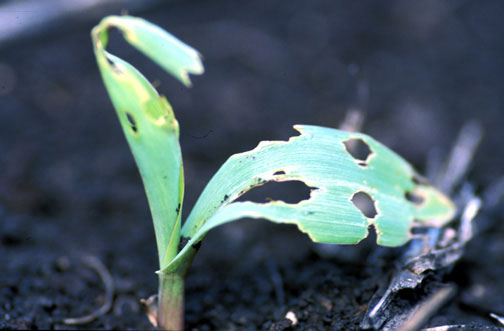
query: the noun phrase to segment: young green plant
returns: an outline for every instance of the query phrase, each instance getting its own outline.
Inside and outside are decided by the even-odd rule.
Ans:
[[[162,329],[183,329],[183,301],[184,279],[196,251],[196,246],[212,228],[225,223],[245,218],[264,219],[278,223],[295,224],[316,243],[355,244],[367,237],[369,227],[375,227],[378,245],[399,246],[412,239],[412,227],[442,226],[454,216],[455,208],[451,200],[424,181],[406,161],[386,147],[365,134],[351,133],[324,127],[304,125],[293,126],[300,133],[286,141],[263,141],[253,150],[231,156],[209,182],[183,225],[181,211],[184,193],[184,176],[179,138],[179,126],[169,102],[161,96],[142,74],[131,65],[106,51],[109,28],[117,28],[128,42],[184,84],[190,86],[189,74],[202,74],[204,70],[198,52],[158,27],[142,19],[129,16],[110,16],[103,19],[92,31],[94,50],[100,72],[141,175],[147,196],[153,220],[159,257],[159,286],[156,325]],[[252,188],[271,182],[300,181],[312,189],[309,199],[294,203],[271,201],[266,203],[236,202],[238,198]],[[356,196],[363,194],[372,200],[377,214],[366,216],[353,201]],[[369,150],[366,156],[355,155],[350,146],[363,143]]]

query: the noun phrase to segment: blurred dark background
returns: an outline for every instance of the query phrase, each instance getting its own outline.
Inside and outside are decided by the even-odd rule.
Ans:
[[[446,156],[461,127],[470,120],[477,120],[484,129],[484,138],[476,156],[469,178],[481,191],[502,176],[504,83],[504,4],[500,1],[416,1],[412,0],[376,1],[191,1],[18,0],[0,2],[0,234],[2,241],[0,261],[5,267],[3,299],[11,305],[2,311],[10,316],[10,327],[39,325],[22,312],[14,313],[14,307],[38,312],[40,297],[49,297],[55,287],[62,286],[76,299],[83,299],[80,291],[67,289],[65,276],[47,286],[47,275],[61,256],[98,255],[113,269],[117,278],[135,279],[136,296],[146,296],[155,290],[156,253],[147,204],[135,166],[96,67],[89,32],[104,15],[127,13],[145,18],[163,27],[202,53],[206,72],[202,77],[193,77],[193,88],[187,89],[124,42],[117,33],[113,34],[110,50],[139,68],[171,102],[180,124],[186,181],[185,216],[210,177],[231,154],[251,149],[261,140],[285,139],[294,134],[292,124],[311,124],[338,128],[349,110],[357,110],[366,115],[362,130],[392,148],[423,172],[429,155]],[[260,230],[246,223],[217,230],[232,243],[220,243],[227,251],[249,246],[261,238]],[[78,313],[69,298],[62,307],[59,301],[45,303],[63,315]],[[16,298],[23,293],[23,281],[31,293],[44,293],[21,304]],[[219,240],[209,240],[207,251]],[[37,277],[43,280],[36,289]],[[227,252],[230,260],[237,256]],[[295,234],[298,241],[304,236]]]

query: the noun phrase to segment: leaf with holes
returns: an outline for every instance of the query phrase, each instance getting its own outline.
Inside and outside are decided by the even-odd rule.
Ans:
[[[209,230],[219,225],[242,218],[262,218],[279,223],[295,224],[315,242],[342,244],[355,244],[367,236],[369,227],[375,226],[378,244],[386,246],[400,246],[412,238],[411,227],[431,225],[441,226],[453,217],[455,209],[453,203],[435,188],[422,181],[416,172],[406,161],[386,147],[367,135],[314,126],[298,125],[294,127],[301,134],[286,141],[262,142],[252,151],[234,155],[225,163],[208,184],[193,209],[182,229],[182,236],[191,240],[164,272],[176,269],[184,254],[190,254],[190,246],[199,242]],[[280,201],[272,201],[267,203],[233,202],[246,192],[269,181],[301,181],[311,188],[310,198],[293,204]],[[368,202],[368,210],[363,209],[358,201]]]
[[[140,172],[147,195],[154,224],[161,268],[167,265],[177,252],[180,238],[181,210],[184,188],[184,184],[181,151],[179,144],[179,128],[171,107],[167,100],[159,94],[141,73],[128,63],[106,51],[108,39],[108,30],[112,27],[118,28],[130,43],[162,66],[185,84],[189,84],[188,73],[203,73],[203,67],[197,52],[158,27],[142,19],[126,16],[109,16],[101,21],[92,31],[95,56],[103,79]]]

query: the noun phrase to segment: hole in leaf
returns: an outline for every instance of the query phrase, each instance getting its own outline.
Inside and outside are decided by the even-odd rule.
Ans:
[[[236,201],[250,201],[258,203],[263,203],[271,201],[276,201],[278,200],[293,204],[297,203],[301,201],[310,199],[310,192],[316,188],[311,188],[301,181],[290,181],[280,182],[270,181],[261,186],[256,187],[247,192]]]
[[[418,205],[422,204],[425,200],[422,196],[409,192],[405,192],[405,198],[409,201],[417,205]]]
[[[116,63],[109,57],[107,56],[105,57],[108,63],[112,69],[116,74],[122,74],[122,73]]]
[[[130,125],[130,127],[135,134],[136,132],[137,134],[138,130],[135,119],[134,118],[130,113],[126,112],[125,111],[126,117]]]
[[[273,176],[285,175],[286,173],[285,171],[281,170],[275,172],[274,171]]]
[[[376,224],[369,224],[368,227],[368,239],[371,243],[375,243],[376,241],[376,237],[378,236],[379,232],[376,226]]]
[[[371,197],[368,193],[361,191],[356,193],[352,196],[351,200],[355,206],[356,207],[360,210],[365,217],[370,218],[374,218],[376,217],[378,213],[376,209],[374,200]]]
[[[367,166],[367,162],[368,158],[373,152],[367,143],[365,143],[362,139],[358,138],[351,138],[343,142],[344,146],[347,151],[357,162],[359,166]]]

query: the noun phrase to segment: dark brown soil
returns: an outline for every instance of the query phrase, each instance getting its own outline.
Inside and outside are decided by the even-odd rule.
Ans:
[[[110,49],[139,67],[171,101],[180,123],[187,191],[183,212],[186,216],[207,181],[229,155],[253,148],[262,139],[285,139],[295,132],[290,127],[297,123],[338,127],[349,108],[359,108],[367,113],[363,129],[424,170],[428,155],[446,155],[462,125],[472,118],[481,122],[486,134],[468,178],[482,193],[503,176],[504,45],[502,41],[504,5],[501,1],[394,1],[385,3],[372,1],[247,1],[220,0],[216,1],[179,1],[131,14],[140,15],[164,27],[198,49],[205,57],[206,75],[194,78],[194,87],[188,90],[115,37]],[[67,21],[34,37],[17,40],[0,48],[0,243],[0,329],[151,329],[139,300],[156,292],[156,249],[148,207],[137,171],[95,66],[89,32],[97,19]],[[328,330],[357,330],[373,293],[386,280],[403,248],[391,249],[377,247],[371,238],[356,246],[323,246],[313,244],[293,227],[248,220],[229,224],[208,234],[186,281],[186,328],[201,330]],[[457,284],[457,295],[425,325],[469,324],[480,330],[482,326],[500,326],[488,314],[504,315],[504,210],[502,203],[484,208],[476,223],[479,230],[460,261],[442,281]],[[91,313],[104,302],[104,287],[98,275],[82,263],[81,256],[96,255],[112,275],[116,288],[111,312],[84,326],[65,326],[62,319]],[[299,320],[295,326],[285,317],[289,311]],[[405,292],[403,300],[414,300],[415,293]],[[96,16],[118,13],[103,12]]]

